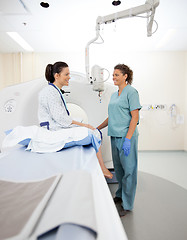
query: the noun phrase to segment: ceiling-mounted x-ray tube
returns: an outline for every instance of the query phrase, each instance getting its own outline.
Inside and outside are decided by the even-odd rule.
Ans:
[[[93,78],[90,76],[89,63],[89,48],[90,44],[95,43],[99,37],[100,35],[100,25],[102,24],[106,24],[114,22],[117,20],[125,18],[135,17],[141,14],[147,13],[150,16],[147,16],[148,20],[147,27],[147,35],[148,37],[152,36],[152,27],[154,19],[155,10],[156,8],[159,4],[159,0],[146,0],[145,4],[135,7],[122,11],[104,16],[103,17],[99,16],[96,21],[96,37],[89,41],[86,46],[85,51],[85,61],[86,77],[89,82]]]

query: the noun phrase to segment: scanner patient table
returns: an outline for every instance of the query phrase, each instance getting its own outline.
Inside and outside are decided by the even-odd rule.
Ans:
[[[70,223],[70,228],[69,232],[76,230],[75,226],[80,226],[85,228],[83,229],[90,229],[93,234],[85,238],[83,233],[81,231],[82,228],[79,229],[79,236],[83,235],[78,239],[87,240],[95,238],[101,240],[108,240],[113,239],[126,240],[127,238],[116,209],[105,179],[101,170],[93,147],[89,146],[76,146],[70,148],[64,149],[58,152],[52,153],[46,153],[42,154],[26,151],[24,147],[17,147],[12,149],[7,152],[0,154],[0,180],[16,182],[31,182],[49,178],[53,176],[61,176],[61,178],[53,191],[44,208],[40,213],[38,218],[29,231],[28,237],[22,239],[58,239],[56,238],[44,238],[38,237],[47,232],[55,228],[60,225]],[[6,238],[9,239],[17,239],[15,238]]]

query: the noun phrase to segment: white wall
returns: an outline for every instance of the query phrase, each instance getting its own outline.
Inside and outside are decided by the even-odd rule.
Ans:
[[[169,109],[172,104],[176,104],[178,117],[183,116],[187,119],[187,97],[185,97],[187,92],[187,74],[185,69],[187,68],[187,53],[183,52],[120,52],[110,51],[109,50],[98,46],[90,48],[90,65],[98,64],[108,69],[112,75],[114,65],[120,63],[124,63],[130,66],[134,72],[134,81],[133,86],[139,91],[141,104],[164,104],[167,106],[166,110],[145,111],[141,110],[141,119],[139,127],[140,136],[139,139],[139,150],[180,150],[187,149],[187,124],[176,124],[176,118],[171,118]],[[49,53],[5,54],[0,54],[0,86],[4,87],[20,81],[28,81],[40,77],[44,75],[46,64],[58,61],[65,61],[70,65],[70,70],[80,72],[85,72],[84,53],[76,52],[65,52],[63,53]],[[112,82],[112,77],[110,77],[110,81]]]
[[[4,55],[0,54],[0,89],[4,88],[3,87],[3,84],[4,80],[3,82],[4,76],[3,63],[3,56]]]
[[[26,53],[22,54],[20,53],[4,54],[0,54],[0,89],[7,86],[15,84],[19,82],[24,82],[32,80],[44,76],[45,68],[48,63],[53,63],[57,61],[63,61],[67,62],[70,67],[71,71],[83,72],[85,71],[84,62],[84,55],[80,53],[72,52],[67,52],[69,53],[63,52],[65,53]]]
[[[139,148],[143,150],[180,150],[184,148],[184,124],[177,124],[177,119],[185,115],[185,107],[184,103],[185,95],[185,58],[184,53],[163,53],[151,53],[143,55],[143,54],[136,56],[136,61],[137,65],[135,68],[136,72],[135,79],[135,85],[140,94],[141,104],[162,104],[166,105],[166,110],[157,110],[141,111],[142,118],[140,122],[139,130],[140,134],[139,141]],[[177,116],[171,118],[170,105],[175,104],[177,108]],[[143,68],[141,62],[143,62]]]
[[[15,84],[20,82],[21,80],[21,55],[18,53],[14,53],[10,54],[0,54],[0,88],[2,88],[6,86]]]
[[[184,139],[184,150],[187,151],[187,51],[185,54],[185,70],[186,68],[185,75],[185,124]]]

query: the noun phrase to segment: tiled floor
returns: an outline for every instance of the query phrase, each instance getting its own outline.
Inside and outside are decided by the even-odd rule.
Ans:
[[[129,240],[187,240],[187,220],[186,222],[187,214],[187,152],[179,151],[158,151],[150,152],[139,152],[139,166],[138,183],[134,209],[131,213],[121,218],[123,224]],[[109,184],[111,192],[114,196],[114,194],[118,184]]]

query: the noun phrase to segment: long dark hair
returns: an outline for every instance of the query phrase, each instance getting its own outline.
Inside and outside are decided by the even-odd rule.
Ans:
[[[120,70],[123,75],[127,74],[127,78],[126,81],[129,82],[127,83],[131,85],[133,80],[133,71],[126,65],[123,64],[119,64],[115,66],[114,69],[116,69]]]
[[[68,67],[68,65],[64,62],[57,62],[53,64],[49,64],[46,66],[45,75],[45,76],[48,82],[53,83],[55,81],[54,74],[57,73],[59,74],[62,70],[64,68]]]

